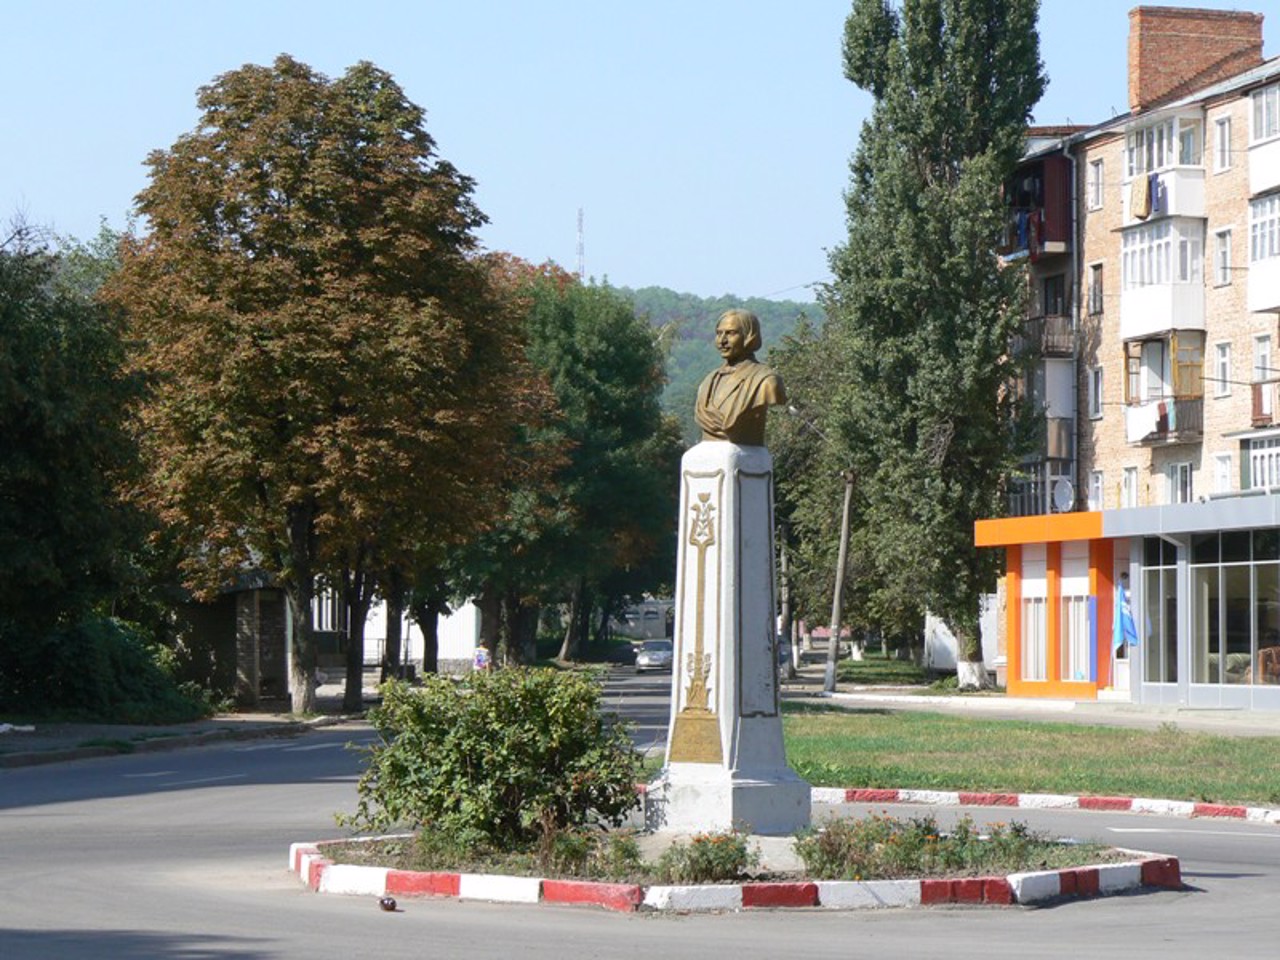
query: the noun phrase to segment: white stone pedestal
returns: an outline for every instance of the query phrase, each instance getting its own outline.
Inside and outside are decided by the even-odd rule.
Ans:
[[[810,824],[810,788],[786,764],[781,727],[775,616],[772,459],[765,447],[710,441],[693,446],[682,459],[671,713],[665,769],[648,791],[650,828],[680,832],[720,831],[733,828],[764,835],[790,834]]]

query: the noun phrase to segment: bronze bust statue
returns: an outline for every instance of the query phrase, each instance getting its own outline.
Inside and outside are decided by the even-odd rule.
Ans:
[[[695,408],[695,418],[702,431],[702,440],[728,441],[740,445],[763,446],[767,407],[787,402],[781,377],[769,367],[756,361],[755,354],[762,344],[759,319],[747,310],[731,309],[722,314],[716,326],[715,344],[725,363],[706,377],[699,387]]]

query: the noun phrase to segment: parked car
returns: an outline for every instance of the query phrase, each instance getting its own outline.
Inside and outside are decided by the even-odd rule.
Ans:
[[[646,640],[641,643],[636,653],[635,665],[637,674],[649,670],[668,671],[672,669],[673,661],[673,643],[669,640]]]

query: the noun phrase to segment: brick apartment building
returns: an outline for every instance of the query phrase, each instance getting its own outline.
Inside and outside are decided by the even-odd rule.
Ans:
[[[1024,159],[1005,190],[1011,217],[1002,255],[1028,264],[1030,303],[1023,341],[1038,357],[1028,389],[1045,409],[1044,444],[1009,483],[1011,516],[977,523],[976,543],[1005,549],[1006,575],[1001,595],[1004,681],[1010,694],[1280,711],[1280,326],[1280,58],[1263,59],[1261,14],[1140,6],[1129,13],[1129,112],[1094,126],[1031,129]],[[1127,639],[1121,613],[1131,616]]]

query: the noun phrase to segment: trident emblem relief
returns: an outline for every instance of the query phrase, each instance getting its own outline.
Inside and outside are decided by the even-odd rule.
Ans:
[[[710,706],[708,683],[711,673],[712,657],[706,648],[705,632],[707,583],[707,550],[716,543],[716,509],[709,492],[699,492],[690,508],[688,545],[697,551],[695,590],[694,638],[693,651],[686,654],[685,667],[688,677],[684,704],[675,721],[670,756],[673,761],[712,763],[723,762],[719,725]]]

